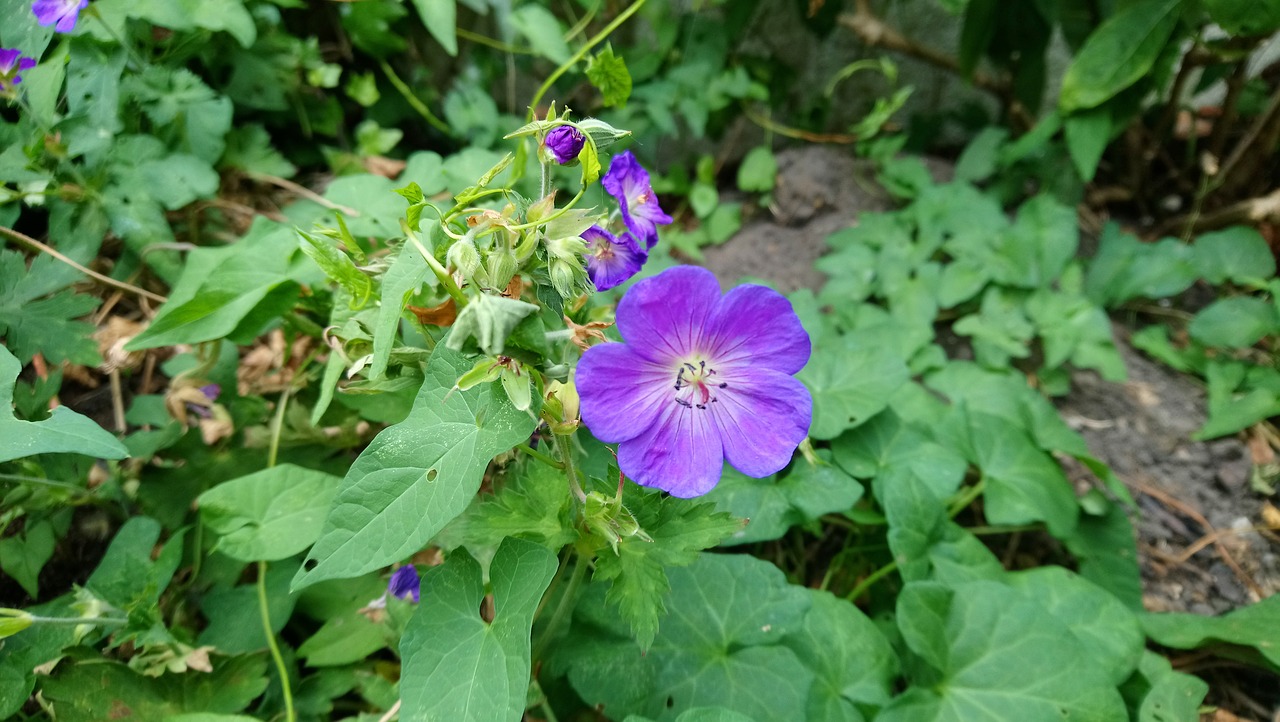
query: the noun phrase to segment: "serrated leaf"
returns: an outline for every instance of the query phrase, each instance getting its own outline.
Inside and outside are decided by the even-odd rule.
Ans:
[[[496,614],[488,623],[478,613],[486,591],[479,564],[462,548],[451,553],[445,563],[428,571],[422,583],[423,607],[410,621],[399,646],[404,668],[400,689],[405,719],[469,722],[519,722],[525,709],[530,672],[530,634],[534,613],[557,568],[556,554],[537,544],[517,539],[507,539],[499,546],[489,570]]]
[[[272,561],[288,558],[303,551],[318,537],[325,515],[340,479],[325,473],[289,464],[283,464],[221,483],[197,498],[202,522],[218,535],[215,550],[241,561]]]
[[[213,31],[226,31],[244,48],[252,47],[257,37],[257,29],[252,16],[244,4],[244,0],[132,0],[128,7],[128,15],[172,30],[188,30],[201,29]]]
[[[515,473],[493,496],[478,498],[451,529],[469,544],[482,548],[496,547],[505,537],[516,537],[530,540],[552,549],[559,549],[579,538],[571,518],[571,507],[567,481],[562,471],[540,463],[530,462],[523,470]]]
[[[483,472],[495,455],[527,440],[537,422],[528,414],[515,410],[499,389],[489,384],[450,393],[455,381],[473,365],[466,358],[441,344],[433,352],[412,410],[405,420],[382,431],[356,460],[342,483],[319,538],[293,584],[298,589],[324,579],[355,576],[410,556],[464,509],[478,490]]]
[[[909,373],[904,360],[891,350],[864,344],[856,335],[847,335],[839,342],[816,348],[808,364],[797,376],[813,394],[813,421],[809,434],[816,439],[832,439],[845,430],[860,425],[884,408],[895,391],[908,380]]]
[[[1108,100],[1146,75],[1151,71],[1177,23],[1181,6],[1180,0],[1140,0],[1122,7],[1092,32],[1064,74],[1059,103],[1063,111],[1070,112],[1095,107]]]
[[[13,393],[16,380],[21,370],[21,364],[4,346],[0,346],[0,436],[4,441],[0,446],[0,462],[46,453],[73,453],[108,459],[120,459],[128,456],[128,451],[117,439],[90,419],[63,406],[53,409],[50,418],[37,422],[20,421],[13,416]]]
[[[90,324],[76,320],[93,312],[99,303],[96,298],[62,289],[62,282],[53,288],[41,277],[50,270],[51,258],[42,255],[33,260],[28,270],[21,252],[0,249],[0,336],[20,360],[26,363],[38,352],[48,361],[56,363],[67,361],[78,364],[95,365],[101,361],[96,342],[91,338],[95,328]]]
[[[907,645],[935,670],[890,702],[876,718],[877,722],[923,722],[980,719],[996,722],[1023,722],[1027,720],[1109,720],[1126,718],[1125,705],[1115,689],[1093,665],[1082,646],[1061,622],[1034,602],[1011,594],[1007,586],[991,581],[976,581],[949,588],[929,582],[910,584],[903,591],[897,602],[898,624]]]
[[[585,72],[588,79],[602,94],[602,104],[606,107],[624,107],[632,92],[632,80],[624,58],[614,54],[610,43],[605,48],[589,59]]]
[[[570,682],[588,704],[600,704],[608,717],[621,718],[632,713],[668,722],[693,707],[718,706],[761,720],[804,720],[813,674],[782,641],[799,627],[811,603],[808,590],[788,585],[781,571],[768,562],[746,556],[702,554],[692,566],[670,570],[671,591],[666,603],[670,612],[647,654],[630,639],[629,630],[604,601],[601,585],[589,587],[576,610],[572,640],[560,665],[567,668]]]

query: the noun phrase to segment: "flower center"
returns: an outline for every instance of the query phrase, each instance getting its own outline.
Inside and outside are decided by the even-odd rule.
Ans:
[[[615,255],[613,249],[613,244],[601,239],[597,239],[594,244],[595,246],[592,255],[599,260],[607,262],[613,259]]]
[[[729,384],[716,380],[716,370],[709,366],[705,360],[700,359],[693,361],[685,361],[678,367],[674,387],[675,391],[674,398],[676,403],[686,408],[706,409],[708,405],[717,401],[715,390],[726,388]]]

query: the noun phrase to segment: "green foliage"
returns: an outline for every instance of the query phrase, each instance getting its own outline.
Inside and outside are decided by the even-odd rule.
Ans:
[[[801,526],[819,519],[823,514],[850,510],[863,494],[863,487],[837,467],[824,463],[799,463],[786,474],[777,474],[761,479],[752,479],[727,466],[718,485],[706,496],[706,500],[715,502],[717,508],[747,522],[746,526],[729,537],[723,544],[742,544],[779,538],[794,526]]]
[[[287,558],[306,550],[319,536],[324,517],[339,481],[338,477],[288,464],[284,464],[224,482],[197,498],[203,523],[218,536],[215,550],[241,561],[273,561]]]
[[[1149,73],[1159,57],[1177,22],[1182,2],[1178,0],[1142,0],[1126,5],[1109,18],[1090,35],[1064,76],[1060,99],[1061,108],[1068,112],[1096,107],[1124,90]]]
[[[1280,602],[1274,596],[1219,617],[1205,617],[1189,614],[1147,614],[1142,619],[1143,630],[1157,643],[1177,649],[1195,649],[1218,642],[1247,648],[1238,655],[1241,660],[1275,670],[1280,669],[1280,636],[1276,633],[1280,626]]]
[[[0,334],[13,354],[23,363],[29,362],[37,352],[53,363],[65,361],[82,364],[97,364],[100,360],[98,350],[91,336],[94,329],[90,324],[78,320],[95,310],[99,304],[95,298],[56,286],[52,288],[41,277],[51,269],[52,259],[45,256],[36,259],[28,270],[21,253],[0,249]]]
[[[430,571],[423,582],[423,595],[427,607],[412,618],[400,643],[405,673],[401,686],[404,715],[412,719],[444,719],[481,722],[522,719],[530,670],[529,636],[534,612],[557,567],[554,554],[538,544],[511,538],[500,545],[489,569],[495,611],[492,620],[482,619],[477,611],[485,594],[480,565],[464,550],[454,551],[445,564]]]
[[[607,45],[602,51],[591,57],[585,70],[586,76],[601,93],[604,107],[624,106],[632,93],[632,80],[624,58],[615,55],[611,45]]]

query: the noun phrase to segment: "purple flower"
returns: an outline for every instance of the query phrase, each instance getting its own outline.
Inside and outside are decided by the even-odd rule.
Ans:
[[[55,31],[64,33],[69,32],[75,27],[79,12],[88,5],[88,0],[35,0],[31,8],[41,26],[46,26],[56,24]]]
[[[566,125],[557,126],[547,133],[544,142],[545,146],[557,163],[562,165],[576,160],[584,145],[585,141],[584,135],[574,127]]]
[[[661,210],[657,197],[652,189],[649,175],[638,162],[630,151],[626,151],[612,158],[609,170],[602,178],[602,183],[606,190],[618,200],[625,225],[637,239],[644,242],[646,250],[651,249],[658,239],[657,224],[671,224],[672,218]]]
[[[788,300],[768,287],[741,285],[722,297],[715,275],[700,267],[680,266],[639,282],[625,294],[617,309],[617,326],[625,342],[601,344],[586,350],[575,374],[583,421],[600,441],[619,444],[618,460],[621,471],[641,485],[658,487],[684,499],[707,493],[718,482],[725,460],[747,476],[764,477],[785,467],[809,431],[813,401],[806,387],[793,377],[808,362],[811,342]]]
[[[411,596],[414,603],[418,603],[420,599],[420,580],[415,567],[411,563],[397,569],[390,578],[388,585],[388,592],[392,595],[403,600]]]
[[[0,92],[10,91],[22,81],[19,72],[34,68],[36,64],[34,59],[21,56],[21,51],[16,49],[0,49]]]
[[[581,238],[587,242],[588,250],[586,257],[587,273],[598,291],[603,291],[611,289],[628,280],[639,271],[647,259],[648,254],[630,234],[625,232],[619,237],[614,236],[599,226],[593,226],[582,233]]]

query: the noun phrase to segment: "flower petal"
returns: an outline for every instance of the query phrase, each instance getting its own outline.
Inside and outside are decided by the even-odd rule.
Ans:
[[[604,291],[615,287],[630,279],[643,267],[648,255],[629,233],[623,233],[620,237],[616,237],[598,226],[592,226],[581,234],[581,238],[587,242],[588,250],[586,257],[587,272],[597,290]]]
[[[618,462],[622,472],[638,484],[662,489],[681,499],[695,497],[709,492],[720,479],[723,469],[722,443],[711,414],[703,410],[680,406],[673,401],[662,407],[662,412],[650,428],[638,436],[619,445]]]
[[[703,345],[703,328],[720,298],[719,283],[711,272],[697,266],[678,266],[635,284],[624,296],[617,308],[617,326],[625,341],[632,346],[636,354],[655,362],[667,362],[691,354]]]
[[[664,403],[675,406],[672,395],[673,376],[668,370],[638,356],[625,344],[607,343],[591,347],[583,355],[577,368],[575,384],[580,400],[580,412],[583,420],[596,438],[607,443],[616,443],[632,439],[652,426]]]
[[[726,375],[728,386],[717,390],[717,402],[707,405],[722,443],[726,459],[734,468],[751,477],[760,478],[778,472],[789,463],[798,445],[806,438],[812,417],[812,397],[805,386],[790,375],[759,367]]]
[[[734,288],[720,300],[706,325],[706,338],[709,345],[708,351],[717,365],[748,363],[754,367],[764,367],[788,374],[796,374],[806,365],[811,353],[810,339],[789,301],[776,291],[761,285],[742,285]]]

